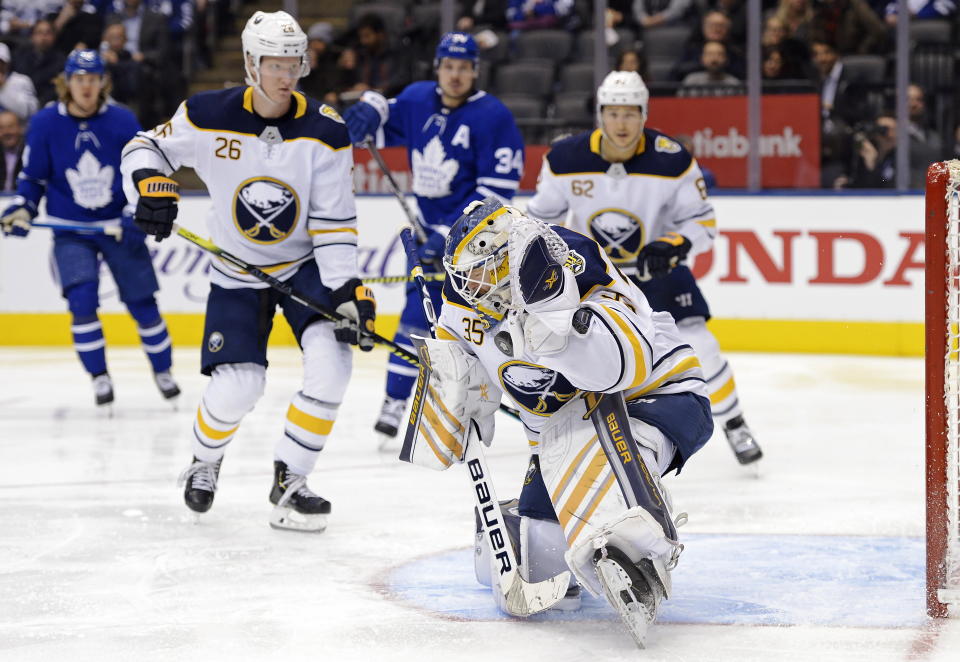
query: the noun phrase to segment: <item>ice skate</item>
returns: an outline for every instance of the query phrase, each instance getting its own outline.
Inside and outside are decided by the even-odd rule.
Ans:
[[[724,433],[740,465],[748,465],[761,459],[763,454],[751,430],[746,424],[741,414],[727,421],[724,427]]]
[[[306,483],[306,476],[294,473],[281,461],[274,461],[274,483],[269,498],[271,503],[275,505],[270,517],[270,526],[274,528],[319,533],[325,530],[327,523],[327,517],[331,511],[331,503],[311,491]]]
[[[636,564],[632,563],[626,555],[617,548],[607,545],[596,550],[594,558],[595,571],[610,604],[618,613],[639,648],[644,648],[648,630],[656,618],[658,607],[666,593],[651,559],[642,559]]]
[[[178,479],[178,486],[184,485],[184,501],[188,508],[198,514],[207,512],[212,506],[217,485],[220,466],[222,462],[222,458],[214,462],[203,462],[193,456],[191,465],[182,472]]]
[[[380,435],[380,440],[379,449],[382,450],[396,437],[406,409],[407,401],[386,396],[384,399],[380,413],[374,428]]]
[[[163,371],[154,374],[154,380],[163,398],[171,403],[174,409],[177,409],[176,400],[181,392],[170,371]]]
[[[94,376],[92,381],[96,406],[106,411],[108,416],[112,417],[113,413],[112,403],[114,402],[114,393],[111,379],[108,373],[104,373],[99,375]]]

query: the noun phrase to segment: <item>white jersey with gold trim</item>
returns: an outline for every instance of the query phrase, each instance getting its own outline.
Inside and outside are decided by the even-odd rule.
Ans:
[[[545,156],[538,181],[536,193],[527,206],[529,215],[548,221],[559,223],[593,238],[617,265],[634,267],[640,248],[669,232],[677,232],[692,241],[691,255],[710,249],[716,234],[716,219],[701,172],[695,160],[680,144],[653,129],[645,128],[634,157],[622,163],[610,163],[600,156],[601,131],[586,132],[557,142]]]
[[[559,226],[551,226],[573,251],[571,270],[575,273],[583,307],[590,309],[589,329],[586,334],[570,333],[567,347],[561,352],[547,356],[534,355],[525,350],[514,357],[505,320],[486,328],[484,319],[458,295],[447,279],[444,285],[443,304],[438,322],[438,340],[457,340],[479,359],[490,376],[516,405],[532,442],[536,441],[549,416],[582,391],[623,392],[628,402],[646,395],[691,392],[706,398],[700,364],[691,347],[683,342],[669,313],[652,311],[643,295],[631,281],[623,275],[588,237]]]
[[[130,173],[142,168],[152,168],[168,174],[183,166],[193,167],[207,186],[212,203],[207,216],[208,231],[216,245],[282,280],[292,276],[299,265],[315,256],[323,283],[332,290],[358,275],[356,256],[357,232],[352,177],[353,155],[346,127],[335,110],[295,92],[290,111],[283,117],[268,121],[253,112],[253,87],[239,87],[226,90],[200,93],[183,102],[172,119],[150,131],[141,132],[125,146],[121,163],[126,195],[132,205],[138,198]],[[264,288],[268,285],[215,259],[211,282],[226,288]]]

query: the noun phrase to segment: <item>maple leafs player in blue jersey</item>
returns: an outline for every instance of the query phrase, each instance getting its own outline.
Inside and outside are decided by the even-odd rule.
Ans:
[[[434,63],[438,81],[419,81],[408,86],[395,98],[388,101],[376,92],[366,91],[358,103],[347,110],[344,117],[354,144],[360,146],[374,138],[379,146],[406,145],[413,178],[413,190],[428,239],[419,246],[419,258],[426,271],[438,271],[446,235],[467,204],[490,196],[507,203],[517,190],[523,169],[524,147],[512,114],[498,99],[474,88],[478,72],[478,46],[471,35],[452,31],[442,37],[437,48]],[[392,355],[389,359],[385,401],[374,429],[388,437],[395,437],[418,371]],[[409,334],[428,335],[427,324],[416,287],[411,284],[406,291],[406,302],[395,338],[396,342],[411,349]],[[439,306],[441,282],[433,281],[430,287],[432,300]]]
[[[26,236],[45,196],[47,222],[89,225],[92,231],[54,229],[54,256],[62,292],[72,316],[73,343],[84,369],[92,376],[96,405],[109,405],[114,399],[112,382],[107,370],[104,335],[97,311],[100,261],[106,262],[116,282],[120,296],[137,325],[142,344],[153,368],[155,381],[164,398],[173,399],[181,393],[171,374],[171,341],[154,296],[159,287],[145,240],[145,234],[132,225],[121,181],[119,164],[122,147],[141,129],[133,112],[108,102],[110,88],[103,61],[96,50],[74,50],[67,59],[63,78],[58,80],[59,103],[49,105],[34,116],[27,132],[22,171],[18,178],[17,194],[0,218],[4,235]],[[120,232],[103,233],[103,229],[120,228]]]

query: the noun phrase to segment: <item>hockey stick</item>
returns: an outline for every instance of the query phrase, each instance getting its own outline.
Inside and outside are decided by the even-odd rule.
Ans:
[[[398,275],[394,276],[363,277],[364,284],[382,284],[406,282],[410,282],[415,280],[414,276],[408,275]],[[445,280],[446,274],[442,273],[422,273],[422,278],[426,281],[434,281]]]
[[[246,262],[215,245],[209,240],[201,237],[174,223],[175,233],[206,251],[274,288],[299,303],[318,313],[324,318],[330,321],[344,320],[344,316],[297,292],[288,284],[266,273],[257,267]],[[385,346],[394,354],[415,366],[420,364],[416,355],[393,341],[377,334],[363,332],[377,343]]]
[[[83,223],[62,223],[40,222],[32,222],[31,227],[67,230],[81,233],[98,234],[103,234],[115,237],[118,241],[122,235],[122,228],[118,225],[104,226],[94,225],[90,225]]]
[[[499,578],[492,590],[497,591],[497,603],[511,615],[525,617],[547,609],[564,598],[569,584],[570,575],[569,570],[538,583],[527,582],[520,576],[516,553],[505,529],[505,520],[486,463],[476,426],[471,422],[463,459],[470,476],[475,505],[492,557],[499,561]],[[411,265],[411,274],[418,285],[432,336],[436,337],[436,316],[417,255],[414,239],[410,228],[403,228],[400,236]],[[417,382],[417,400],[422,400],[431,369],[427,349],[422,339],[413,339],[423,357]],[[411,415],[400,456],[401,461],[411,462],[412,448],[422,413],[422,408]]]
[[[383,173],[389,184],[392,192],[399,202],[404,212],[411,227],[416,234],[420,243],[426,242],[427,238],[426,232],[417,216],[411,210],[392,173],[385,162],[376,145],[374,140],[368,140],[365,144],[371,155]]]

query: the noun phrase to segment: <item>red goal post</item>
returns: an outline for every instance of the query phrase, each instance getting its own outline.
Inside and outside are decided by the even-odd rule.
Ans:
[[[926,294],[925,309],[926,445],[926,520],[927,555],[926,564],[926,602],[928,615],[937,616],[960,613],[960,160],[932,164],[928,170],[926,189]]]

